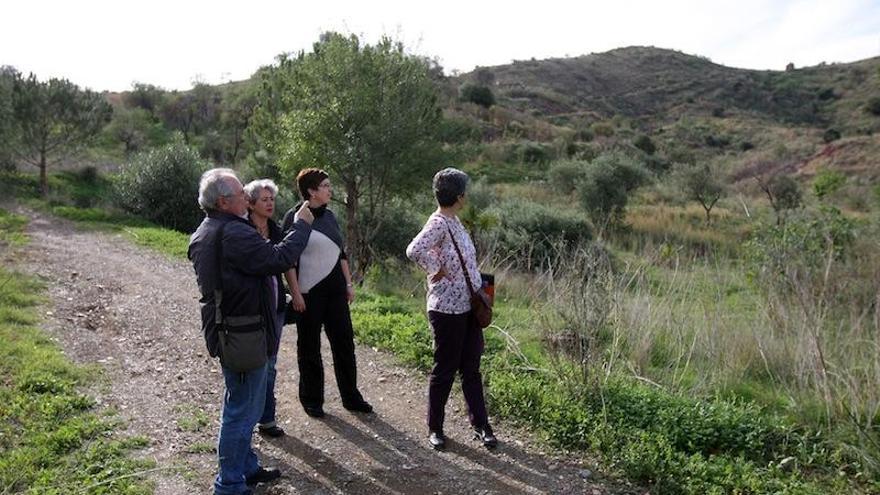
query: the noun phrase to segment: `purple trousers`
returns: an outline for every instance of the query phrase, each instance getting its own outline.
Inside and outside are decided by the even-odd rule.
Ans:
[[[450,393],[456,372],[460,372],[463,395],[468,407],[469,419],[472,426],[481,427],[488,423],[480,366],[484,343],[482,329],[477,326],[471,317],[470,312],[458,315],[429,311],[428,318],[434,335],[434,365],[429,376],[427,424],[430,431],[442,431],[445,417],[445,406]]]

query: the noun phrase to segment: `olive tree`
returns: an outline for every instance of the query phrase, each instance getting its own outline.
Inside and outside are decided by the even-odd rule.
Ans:
[[[707,164],[697,165],[688,165],[684,164],[676,166],[675,174],[678,185],[687,198],[698,202],[705,209],[707,225],[711,220],[711,210],[726,193],[725,185],[719,176],[718,172]]]
[[[441,150],[437,136],[441,115],[429,71],[430,61],[406,53],[401,43],[384,38],[374,45],[364,44],[355,36],[327,32],[315,43],[311,52],[279,56],[277,65],[261,71],[261,89],[253,126],[258,138],[278,159],[282,172],[290,178],[300,168],[316,166],[326,169],[343,194],[348,244],[361,272],[371,261],[370,244],[383,224],[389,201],[394,197],[406,197],[427,187],[432,173],[442,167]]]

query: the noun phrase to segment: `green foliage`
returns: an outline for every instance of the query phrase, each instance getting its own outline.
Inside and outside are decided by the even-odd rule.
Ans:
[[[656,146],[649,136],[641,134],[633,141],[633,145],[644,152],[649,155],[653,155],[656,151]]]
[[[574,191],[584,174],[589,162],[577,160],[558,160],[552,163],[548,171],[548,178],[551,185],[556,189],[563,193],[567,194]]]
[[[107,132],[116,140],[120,142],[124,145],[124,152],[128,155],[140,149],[147,143],[154,125],[151,114],[147,110],[140,108],[132,109],[119,109],[114,112],[113,117],[105,132]]]
[[[813,181],[813,190],[815,194],[819,199],[823,199],[827,196],[839,190],[846,182],[846,176],[839,172],[833,170],[823,169],[817,173],[817,174]]]
[[[834,207],[823,206],[816,210],[804,210],[798,215],[792,216],[782,225],[765,225],[755,230],[751,238],[746,245],[753,276],[768,290],[796,291],[805,287],[813,286],[812,282],[824,276],[829,257],[839,259],[847,255],[855,239],[855,225]]]
[[[56,186],[54,196],[65,198],[76,207],[92,207],[106,202],[112,186],[110,180],[102,174],[93,166],[87,166],[78,170],[60,172],[54,176]]]
[[[256,84],[247,83],[230,89],[221,101],[219,111],[219,133],[221,133],[220,144],[217,146],[220,150],[218,161],[226,163],[237,163],[246,149],[246,145],[249,137],[248,128],[258,101]]]
[[[139,154],[128,164],[123,167],[115,184],[115,199],[118,206],[128,212],[160,225],[184,232],[191,232],[199,223],[203,215],[198,206],[198,184],[201,174],[210,168],[210,164],[202,160],[195,151],[180,143],[174,143],[169,145]]]
[[[880,97],[872,97],[867,103],[865,107],[866,112],[872,115],[876,116],[880,116]]]
[[[793,210],[799,208],[802,203],[802,194],[800,186],[797,181],[790,176],[786,175],[775,175],[767,181],[759,180],[759,185],[765,193],[770,201],[772,207],[777,214],[777,220],[781,223],[784,213],[788,210]]]
[[[136,109],[137,108],[142,109],[148,112],[153,119],[159,118],[159,113],[166,101],[167,93],[164,89],[154,85],[135,82],[132,87],[131,91],[123,93],[123,101],[128,108]]]
[[[607,137],[612,137],[615,133],[615,129],[613,125],[605,122],[598,122],[593,124],[590,128],[591,133],[596,136]]]
[[[0,66],[0,170],[14,170],[15,167],[14,152],[18,137],[18,130],[14,123],[13,91],[16,80],[20,79],[20,75],[14,67],[6,66]]]
[[[706,164],[701,165],[677,165],[675,172],[676,179],[685,196],[689,199],[699,202],[706,212],[706,221],[709,222],[711,210],[726,192],[725,183],[720,176],[719,172]]]
[[[405,250],[411,239],[415,237],[422,228],[422,217],[409,208],[401,201],[394,201],[391,205],[391,209],[395,212],[393,216],[383,220],[375,231],[369,242],[369,247],[372,251],[374,259],[396,258],[402,260],[406,259]]]
[[[361,293],[352,308],[352,319],[356,337],[359,343],[376,347],[393,352],[403,363],[425,370],[429,370],[433,362],[433,353],[431,332],[424,315],[410,312],[409,308],[401,305],[395,298]]]
[[[642,165],[632,158],[619,153],[608,153],[598,157],[586,169],[584,175],[577,188],[580,201],[595,226],[601,230],[611,226],[618,226],[622,224],[628,199],[631,192],[646,183],[649,179],[649,175]]]
[[[459,96],[462,101],[470,102],[479,105],[483,107],[488,108],[495,104],[495,98],[491,89],[487,86],[470,83],[465,83],[459,90]]]
[[[278,65],[263,71],[258,108],[254,116],[255,130],[270,152],[280,157],[282,171],[291,175],[301,168],[318,165],[328,171],[333,181],[340,185],[349,205],[347,210],[348,242],[353,258],[363,270],[371,259],[367,243],[379,225],[391,198],[409,196],[426,187],[433,172],[442,166],[442,151],[436,136],[441,117],[427,63],[424,59],[407,55],[402,44],[383,37],[376,45],[363,45],[356,36],[325,33],[310,53],[301,53],[294,58],[280,56]]]
[[[453,144],[458,143],[479,142],[482,136],[481,129],[470,120],[459,117],[443,118],[438,129],[438,137],[442,142]]]
[[[48,196],[47,168],[49,159],[59,156],[85,144],[98,134],[111,117],[112,109],[102,95],[88,90],[83,90],[66,79],[51,79],[46,82],[39,82],[34,74],[26,78],[17,77],[14,82],[12,96],[13,118],[19,137],[17,154],[25,161],[39,167],[42,197]]]
[[[153,466],[152,461],[131,459],[128,454],[131,450],[144,447],[147,442],[141,438],[115,438],[114,424],[97,416],[94,411],[94,401],[80,392],[79,388],[93,379],[83,370],[70,363],[52,341],[33,326],[39,320],[35,306],[40,300],[41,287],[36,281],[16,273],[0,269],[0,342],[0,373],[4,378],[0,385],[0,484],[6,493],[66,493],[145,494],[152,493],[151,484],[138,478],[135,474]]]
[[[11,213],[5,210],[0,209],[0,247],[11,246],[21,246],[27,242],[27,238],[24,233],[24,229],[27,224],[27,218],[23,216]]]
[[[573,213],[567,213],[556,208],[522,200],[508,200],[492,207],[489,211],[498,219],[499,225],[491,232],[497,254],[509,259],[519,266],[524,267],[537,266],[562,254],[558,251],[592,239],[592,230],[585,218]]]
[[[545,144],[528,141],[522,141],[518,147],[518,155],[520,162],[528,164],[542,164],[550,160],[552,151]]]
[[[487,372],[488,394],[492,409],[496,414],[536,429],[553,444],[566,449],[590,450],[598,453],[606,464],[615,466],[632,479],[649,484],[659,493],[705,494],[750,493],[778,493],[821,494],[836,486],[832,477],[809,480],[815,472],[797,467],[787,471],[778,467],[778,461],[790,454],[807,465],[812,459],[798,457],[798,447],[818,441],[801,436],[785,421],[747,403],[679,396],[630,381],[613,379],[600,387],[573,387],[552,376],[520,371],[511,365]]]
[[[841,132],[834,128],[829,128],[824,131],[823,136],[823,141],[826,143],[830,143],[837,140],[841,138]]]

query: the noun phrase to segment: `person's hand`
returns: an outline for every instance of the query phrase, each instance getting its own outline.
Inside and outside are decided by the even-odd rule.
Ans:
[[[441,267],[436,273],[432,275],[430,279],[432,283],[436,283],[438,282],[444,278],[446,278],[447,274],[443,268]]]
[[[298,312],[305,312],[306,308],[305,302],[303,296],[298,292],[294,292],[292,295],[292,299],[293,309]]]
[[[301,219],[305,221],[310,224],[312,224],[314,217],[312,213],[309,209],[309,204],[305,201],[296,214],[296,218]]]
[[[354,303],[355,296],[355,292],[354,288],[352,284],[348,284],[347,289],[347,300],[350,305],[353,301]]]

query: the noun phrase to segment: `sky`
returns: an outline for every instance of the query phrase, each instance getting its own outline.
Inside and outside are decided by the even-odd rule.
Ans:
[[[134,82],[152,83],[167,89],[189,89],[195,80],[213,84],[249,78],[259,67],[273,63],[277,54],[309,50],[322,32],[332,30],[356,34],[369,44],[386,35],[403,42],[409,52],[437,59],[448,74],[454,71],[467,72],[475,67],[507,64],[517,60],[585,55],[633,45],[654,46],[709,57],[712,61],[733,67],[781,70],[791,61],[797,67],[836,62],[850,62],[880,55],[880,0],[711,1],[684,0],[478,1],[449,0],[430,2],[419,1],[313,0],[308,2],[203,0],[102,1],[94,0],[0,0],[0,65],[10,65],[25,73],[34,72],[38,78],[63,77],[92,90],[129,90]]]

